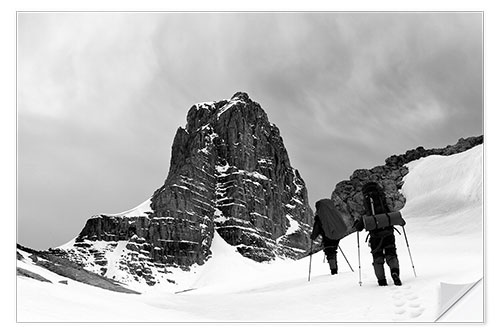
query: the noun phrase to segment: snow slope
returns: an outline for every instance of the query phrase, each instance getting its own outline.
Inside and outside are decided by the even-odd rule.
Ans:
[[[153,198],[149,198],[149,199],[145,201],[136,207],[121,213],[115,214],[103,214],[109,216],[126,217],[149,216],[145,213],[148,212],[152,212],[151,205],[151,199]]]
[[[311,279],[308,283],[309,257],[297,261],[280,259],[270,263],[257,263],[239,255],[236,250],[216,234],[212,245],[213,257],[202,266],[196,267],[183,284],[171,289],[155,286],[139,295],[128,295],[111,292],[72,281],[65,285],[56,282],[63,279],[28,262],[19,262],[19,266],[30,269],[54,282],[50,284],[23,277],[17,277],[17,320],[23,322],[83,322],[345,322],[434,322],[442,312],[440,305],[440,283],[457,284],[474,283],[483,277],[483,145],[459,154],[450,156],[431,156],[412,162],[402,190],[408,200],[402,212],[407,222],[406,231],[417,276],[415,278],[404,237],[396,234],[403,286],[378,287],[374,276],[365,232],[360,233],[361,274],[358,270],[358,251],[356,233],[345,238],[339,243],[355,272],[350,270],[341,253],[338,254],[339,274],[331,277],[322,252],[312,255]],[[474,290],[476,312],[464,311],[468,315],[453,316],[453,308],[441,320],[482,322],[482,288],[481,282]],[[359,286],[359,273],[363,282]],[[468,306],[462,302],[458,307]]]

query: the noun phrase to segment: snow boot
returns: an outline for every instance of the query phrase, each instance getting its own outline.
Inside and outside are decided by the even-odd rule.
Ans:
[[[331,272],[331,275],[334,275],[338,273],[338,270],[336,258],[332,259],[329,259],[328,261]]]
[[[391,275],[395,285],[397,286],[401,286],[402,284],[402,283],[399,277],[399,269],[395,269],[391,270]]]
[[[387,286],[388,284],[387,285],[387,281],[384,277],[384,279],[379,279],[378,282],[379,286]]]

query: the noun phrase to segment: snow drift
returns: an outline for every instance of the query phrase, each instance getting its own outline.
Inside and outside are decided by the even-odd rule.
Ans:
[[[25,277],[18,277],[17,301],[17,320],[23,322],[37,321],[78,322],[86,321],[99,322],[366,322],[434,322],[441,314],[440,283],[467,284],[476,282],[483,277],[483,146],[479,145],[463,153],[450,156],[430,156],[407,164],[409,171],[402,189],[407,201],[402,213],[407,222],[406,229],[417,276],[413,273],[404,236],[396,236],[403,286],[379,287],[374,276],[369,249],[364,241],[366,233],[360,233],[362,286],[359,285],[359,271],[352,272],[340,252],[338,256],[339,275],[331,276],[322,251],[313,255],[311,281],[307,281],[310,257],[299,260],[276,260],[269,263],[258,263],[243,257],[220,237],[216,235],[211,248],[213,255],[204,265],[195,267],[191,273],[182,272],[177,281],[183,281],[175,286],[159,285],[141,291],[142,295],[125,295],[96,288],[70,280],[67,285],[56,283],[63,278],[31,263],[29,258],[18,262],[19,267],[31,270],[54,283],[47,283]],[[352,267],[357,268],[358,247],[355,233],[341,240],[340,245]],[[482,307],[474,317],[454,317],[448,314],[449,320],[482,321]],[[482,283],[476,286],[475,297],[482,296]]]

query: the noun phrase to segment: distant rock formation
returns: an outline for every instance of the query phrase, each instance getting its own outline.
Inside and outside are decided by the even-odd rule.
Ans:
[[[361,191],[362,185],[369,181],[374,181],[379,183],[383,188],[386,194],[389,207],[392,210],[399,210],[403,208],[406,200],[399,190],[403,187],[403,177],[409,172],[405,165],[410,162],[431,155],[450,155],[460,153],[478,145],[483,143],[483,135],[475,137],[471,137],[466,139],[461,138],[455,145],[449,145],[444,148],[426,149],[422,147],[407,151],[404,155],[393,155],[385,160],[385,165],[375,167],[369,170],[365,169],[361,169],[354,171],[349,180],[342,181],[336,185],[331,197],[337,207],[342,213],[347,224],[351,227],[350,232],[355,231],[352,227],[355,220],[361,217],[364,211],[363,198]]]
[[[292,167],[278,128],[270,123],[264,110],[245,93],[237,93],[229,100],[196,104],[188,111],[186,127],[178,129],[172,147],[170,169],[164,184],[156,190],[150,199],[136,209],[120,214],[95,216],[89,219],[74,243],[66,247],[53,250],[94,271],[127,282],[115,276],[117,271],[125,271],[136,280],[141,280],[151,285],[155,284],[162,273],[168,274],[170,266],[187,270],[194,264],[202,265],[211,255],[211,244],[215,231],[244,256],[260,262],[280,257],[299,258],[307,251],[312,223],[312,211],[309,206],[306,186],[298,171]]]

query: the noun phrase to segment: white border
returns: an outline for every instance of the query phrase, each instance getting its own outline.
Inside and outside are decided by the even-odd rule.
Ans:
[[[499,252],[495,240],[498,235],[498,219],[491,219],[489,202],[495,202],[497,197],[492,184],[499,185],[496,154],[495,150],[498,138],[497,115],[500,111],[498,103],[498,82],[499,68],[498,35],[500,19],[496,1],[445,1],[431,0],[409,1],[357,1],[353,0],[340,2],[328,1],[273,1],[269,0],[235,1],[213,0],[209,1],[195,0],[171,1],[151,0],[131,1],[92,0],[80,1],[49,0],[41,1],[32,0],[16,1],[3,0],[0,5],[0,29],[2,48],[0,65],[1,93],[0,131],[1,135],[2,168],[0,172],[1,201],[7,214],[3,219],[3,223],[8,229],[1,242],[4,266],[10,268],[2,271],[2,285],[7,293],[2,299],[2,317],[4,324],[16,326],[10,328],[18,332],[38,330],[63,331],[86,331],[97,328],[106,330],[115,329],[137,331],[137,325],[89,325],[70,326],[66,324],[26,325],[15,324],[15,275],[11,269],[15,264],[13,250],[15,246],[16,206],[16,79],[16,57],[15,53],[16,37],[16,11],[484,11],[485,43],[484,69],[485,77],[485,110],[484,114],[485,132],[485,223],[486,301],[486,325],[477,326],[463,325],[444,326],[440,325],[429,326],[413,325],[404,328],[399,325],[379,325],[360,327],[365,325],[336,325],[335,329],[350,330],[366,329],[380,331],[445,329],[449,328],[456,332],[485,329],[492,331],[498,322],[496,312],[498,311],[496,297],[500,295],[496,281],[498,264],[493,262]],[[194,327],[195,329],[225,331],[253,331],[268,325],[241,325],[225,324]],[[265,329],[276,331],[302,331],[308,329],[333,329],[322,327],[307,328],[302,325],[271,325]],[[150,327],[152,329],[186,330],[186,325],[175,325],[171,324],[164,328]]]

